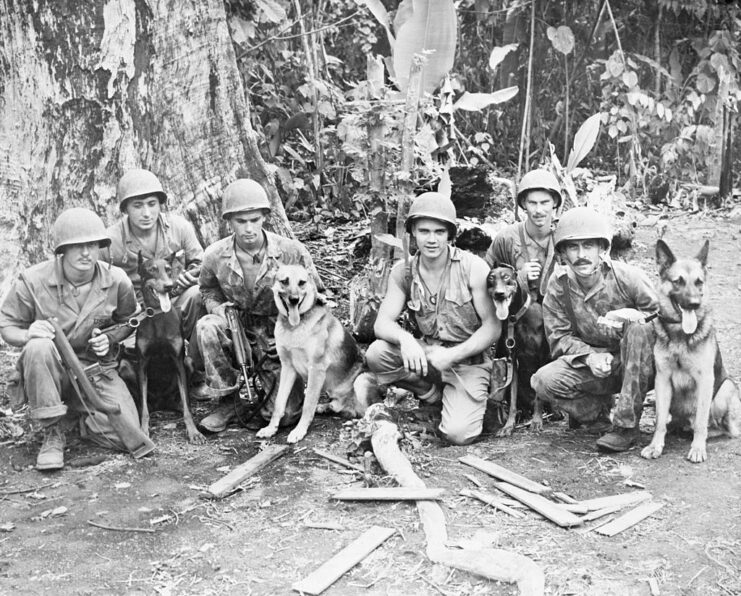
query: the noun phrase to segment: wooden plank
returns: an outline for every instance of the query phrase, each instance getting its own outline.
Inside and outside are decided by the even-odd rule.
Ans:
[[[538,494],[534,494],[519,487],[503,482],[496,482],[495,487],[516,499],[555,523],[560,526],[567,527],[582,525],[583,523],[582,519],[574,514],[563,509],[561,505],[555,503]]]
[[[595,511],[618,505],[625,506],[639,503],[645,500],[651,499],[652,495],[645,491],[634,491],[632,492],[580,501],[580,504],[585,505],[589,511]]]
[[[594,530],[598,533],[608,536],[613,536],[624,530],[629,528],[650,516],[663,507],[663,503],[654,502],[642,503],[642,504],[623,515],[600,527]]]
[[[321,450],[315,447],[313,450],[315,454],[319,455],[321,457],[338,464],[357,471],[364,473],[364,469],[362,466],[354,464],[349,461],[345,459],[328,452]]]
[[[412,487],[376,487],[372,488],[348,488],[332,495],[333,499],[341,500],[360,501],[408,501],[431,500],[439,500],[443,498],[445,494],[445,489],[440,488]]]
[[[561,492],[554,492],[552,496],[559,501],[569,504],[577,504],[578,502],[568,494]]]
[[[519,487],[532,493],[541,494],[545,494],[553,492],[551,488],[537,483],[527,478],[509,470],[490,461],[484,460],[474,455],[467,455],[458,459],[459,461],[491,476],[512,485]]]
[[[264,467],[284,454],[291,448],[287,445],[269,445],[253,457],[242,464],[217,481],[210,485],[208,489],[209,496],[216,498],[221,498],[228,494],[250,476],[254,474]]]
[[[525,518],[526,516],[520,511],[515,510],[502,503],[502,499],[500,499],[494,495],[481,491],[466,489],[462,489],[459,494],[467,497],[476,499],[510,515],[517,518]]]
[[[582,517],[583,521],[587,522],[592,521],[611,514],[631,505],[630,503],[620,503],[594,511],[591,511]]]
[[[588,513],[588,508],[582,504],[578,503],[572,504],[568,503],[564,503],[554,503],[559,507],[569,512],[581,515]]]
[[[291,586],[293,590],[304,594],[317,595],[325,590],[344,574],[361,561],[391,536],[396,533],[395,529],[377,526],[373,526],[306,577]]]

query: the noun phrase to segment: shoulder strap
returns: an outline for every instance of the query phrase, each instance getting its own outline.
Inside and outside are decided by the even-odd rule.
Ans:
[[[525,237],[525,231],[524,233],[525,225],[523,221],[519,226],[519,234],[521,246],[521,250],[524,256],[525,261],[529,262],[531,260],[530,257],[529,252],[527,248]]]
[[[569,286],[568,283],[568,275],[564,275],[559,278],[559,282],[562,288],[564,296],[564,304],[569,318],[574,331],[576,331],[577,327],[577,321],[573,307],[573,304],[571,299]]]

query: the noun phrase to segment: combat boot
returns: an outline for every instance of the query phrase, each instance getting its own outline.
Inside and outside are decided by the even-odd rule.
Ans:
[[[633,428],[615,427],[612,431],[602,436],[596,443],[597,448],[602,451],[615,452],[625,452],[636,444],[640,435],[639,428]]]
[[[44,437],[42,445],[37,457],[36,468],[39,470],[55,470],[62,469],[64,465],[63,453],[65,445],[65,436],[57,423],[44,429]]]

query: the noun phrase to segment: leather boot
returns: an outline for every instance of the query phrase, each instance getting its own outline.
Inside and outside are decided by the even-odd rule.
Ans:
[[[607,433],[597,440],[596,445],[599,450],[611,452],[625,452],[637,443],[640,433],[638,428],[633,428],[615,427],[613,431]]]
[[[36,468],[39,470],[55,470],[62,469],[64,465],[63,453],[65,445],[65,435],[57,424],[44,428],[44,437],[42,445],[37,457]]]

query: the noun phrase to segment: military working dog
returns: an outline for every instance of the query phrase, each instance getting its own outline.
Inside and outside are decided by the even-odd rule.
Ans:
[[[706,443],[709,427],[713,431],[711,436],[725,434],[731,437],[738,437],[741,431],[741,400],[737,386],[725,371],[705,292],[706,267],[709,245],[707,239],[696,258],[677,259],[664,241],[658,240],[656,247],[656,258],[660,275],[659,293],[660,307],[659,316],[654,321],[657,337],[654,349],[656,376],[655,384],[656,426],[652,442],[642,450],[641,455],[648,459],[658,458],[662,453],[668,424],[677,429],[692,428],[693,438],[687,458],[692,462],[697,463],[707,460]]]
[[[328,410],[351,417],[362,416],[369,405],[377,400],[378,388],[375,375],[365,370],[363,356],[357,343],[326,306],[326,298],[320,294],[306,269],[299,265],[282,265],[277,273],[273,291],[279,314],[275,329],[276,346],[281,364],[279,387],[273,413],[268,425],[256,433],[261,439],[276,435],[279,422],[284,413],[290,392],[299,375],[305,383],[305,394],[300,421],[287,437],[288,443],[295,443],[304,438],[316,412],[322,413]],[[327,405],[318,403],[323,390],[332,399]]]

